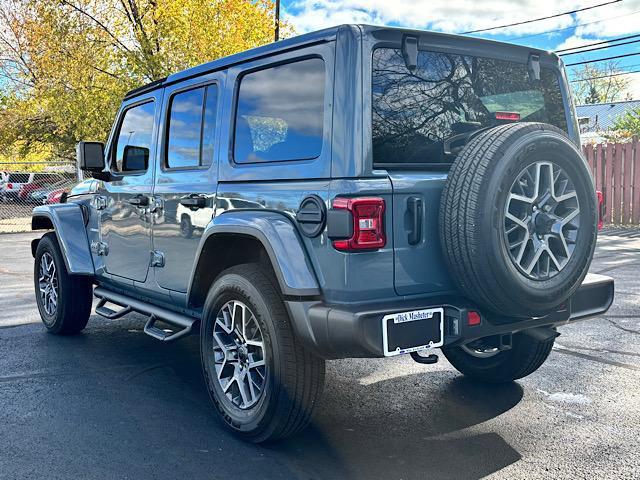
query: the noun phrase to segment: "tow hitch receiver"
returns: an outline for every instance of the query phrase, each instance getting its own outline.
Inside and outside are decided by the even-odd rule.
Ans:
[[[435,354],[431,354],[427,356],[423,356],[418,353],[420,352],[411,352],[410,354],[412,359],[418,363],[425,364],[434,364],[438,362],[439,357]]]

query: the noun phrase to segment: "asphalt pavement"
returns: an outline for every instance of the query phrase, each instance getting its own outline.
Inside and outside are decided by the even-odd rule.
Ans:
[[[640,427],[640,231],[611,230],[600,237],[592,271],[613,276],[616,281],[616,301],[607,316],[563,327],[549,360],[533,376],[502,386],[479,385],[459,375],[442,356],[436,365],[420,365],[407,358],[328,361],[325,395],[310,428],[300,435],[272,446],[256,446],[243,443],[226,432],[214,416],[201,375],[197,337],[165,345],[143,334],[144,318],[136,314],[113,322],[93,315],[84,333],[69,338],[48,335],[40,322],[34,301],[30,244],[33,234],[0,234],[0,479],[129,479],[428,479],[514,479],[640,478],[638,439]]]

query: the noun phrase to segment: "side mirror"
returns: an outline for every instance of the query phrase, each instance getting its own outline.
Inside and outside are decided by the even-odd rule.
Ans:
[[[82,141],[77,144],[76,148],[77,162],[78,166],[81,170],[94,173],[103,171],[105,167],[104,144],[99,142],[90,142]]]
[[[81,141],[76,145],[77,163],[80,170],[90,172],[93,178],[109,182],[114,181],[121,180],[120,176],[115,175],[108,171],[105,171],[105,166],[104,144],[100,142],[89,142]]]

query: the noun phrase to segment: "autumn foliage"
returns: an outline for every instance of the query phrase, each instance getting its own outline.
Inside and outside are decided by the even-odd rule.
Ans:
[[[183,69],[273,41],[274,29],[273,2],[269,0],[0,0],[0,155],[16,160],[31,155],[60,158],[72,158],[75,143],[81,139],[105,140],[122,97],[128,90]],[[285,34],[291,30],[285,25],[280,25]]]

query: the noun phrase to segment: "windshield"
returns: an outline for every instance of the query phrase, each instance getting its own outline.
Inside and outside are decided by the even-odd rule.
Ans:
[[[387,48],[374,49],[372,87],[373,99],[373,155],[375,164],[404,164],[411,163],[434,164],[451,163],[467,141],[480,131],[503,123],[517,121],[532,121],[549,123],[567,131],[565,110],[557,74],[548,68],[541,68],[541,80],[531,80],[526,64],[488,58],[434,52],[420,51],[418,55],[417,68],[411,72],[406,66],[400,50]]]

